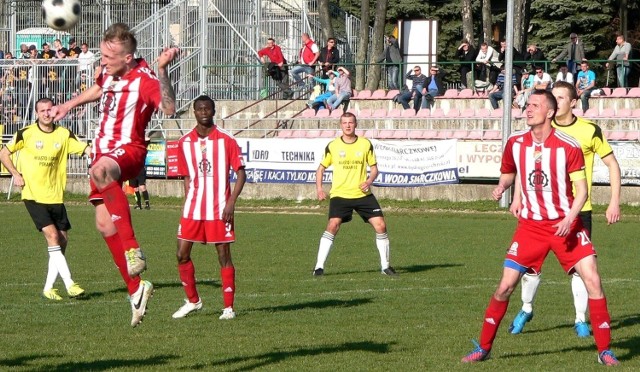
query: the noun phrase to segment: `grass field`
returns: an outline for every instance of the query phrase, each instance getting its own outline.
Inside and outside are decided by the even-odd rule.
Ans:
[[[501,273],[501,266],[516,220],[504,212],[422,212],[417,208],[397,210],[385,205],[391,243],[391,262],[400,274],[399,280],[380,275],[372,228],[357,219],[341,228],[322,278],[311,277],[318,241],[326,222],[326,204],[319,208],[241,208],[236,217],[238,241],[232,247],[237,273],[236,320],[218,321],[222,305],[217,257],[212,247],[197,246],[193,255],[204,308],[200,313],[177,321],[170,316],[182,304],[184,295],[175,264],[175,235],[180,207],[156,204],[152,211],[132,211],[137,234],[147,256],[149,268],[144,277],[154,283],[156,291],[143,324],[134,329],[129,326],[131,313],[124,286],[106,247],[93,227],[93,208],[80,203],[67,206],[73,226],[67,255],[74,277],[89,293],[84,299],[53,302],[40,298],[47,262],[43,237],[36,231],[22,203],[0,203],[0,242],[3,258],[0,280],[0,316],[3,322],[0,340],[0,370],[59,371],[103,370],[212,370],[237,371],[259,369],[285,371],[328,370],[350,371],[557,370],[583,371],[599,369],[593,339],[578,339],[573,332],[573,308],[569,281],[552,255],[548,259],[532,321],[518,337],[508,334],[506,328],[520,307],[519,288],[502,325],[489,361],[474,366],[462,365],[458,360],[473,348],[470,340],[479,336],[484,309]],[[622,370],[640,370],[640,331],[638,259],[638,215],[626,215],[621,223],[607,227],[599,213],[594,224],[595,244],[600,254],[599,263],[612,317],[613,348],[622,363]],[[65,294],[60,280],[56,286]]]

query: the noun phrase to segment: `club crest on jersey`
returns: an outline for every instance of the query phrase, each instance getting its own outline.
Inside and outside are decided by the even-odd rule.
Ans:
[[[517,256],[518,254],[518,249],[519,245],[518,242],[513,242],[509,249],[508,250],[508,255]]]
[[[205,154],[207,149],[207,145],[206,140],[201,140],[199,144],[200,144],[200,150],[202,154]]]
[[[205,175],[211,173],[211,171],[212,167],[210,162],[206,159],[202,159],[199,164],[199,171]]]
[[[35,145],[36,149],[41,150],[43,149],[43,142],[41,141],[36,141]]]
[[[109,87],[102,96],[101,101],[99,106],[99,110],[103,113],[115,117],[116,114],[115,111],[116,102],[115,97],[115,93],[111,87]]]
[[[528,175],[528,179],[529,185],[537,189],[540,189],[549,185],[549,177],[541,170],[534,170]]]
[[[542,151],[536,149],[533,154],[534,159],[535,163],[540,163],[542,160]]]
[[[55,144],[54,142],[54,148],[56,149],[60,149],[61,145],[61,144],[56,142]]]
[[[340,151],[339,153],[339,157],[344,158],[346,157],[346,152],[344,151]]]
[[[355,157],[360,157],[364,154],[360,151],[357,151],[355,155],[357,156]]]

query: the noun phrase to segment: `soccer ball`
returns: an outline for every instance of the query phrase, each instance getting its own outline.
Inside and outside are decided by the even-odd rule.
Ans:
[[[63,31],[71,29],[78,22],[81,11],[81,4],[79,0],[44,0],[42,3],[42,13],[44,20],[48,26],[56,30]]]

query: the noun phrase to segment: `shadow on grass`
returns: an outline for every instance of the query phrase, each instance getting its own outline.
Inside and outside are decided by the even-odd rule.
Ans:
[[[362,299],[338,300],[327,300],[306,302],[286,305],[249,309],[250,312],[275,312],[294,311],[308,309],[320,309],[338,307],[346,308],[349,307],[360,306],[372,302],[372,298],[364,298]]]
[[[613,344],[613,349],[616,354],[617,358],[622,361],[627,360],[631,360],[640,354],[640,336],[622,340],[616,340]],[[622,349],[629,351],[625,354],[623,354],[616,350],[619,350]]]
[[[5,360],[0,360],[0,366],[4,366],[19,367],[17,366],[27,367],[31,370],[48,371],[84,371],[88,370],[95,371],[101,371],[110,370],[116,368],[122,368],[139,369],[165,365],[171,360],[178,358],[177,356],[169,355],[161,355],[140,359],[108,359],[92,361],[78,362],[67,362],[59,364],[49,364],[38,366],[24,362],[38,359],[56,357],[62,357],[59,355],[37,355],[35,356],[28,356]]]
[[[401,267],[397,267],[392,265],[396,271],[400,274],[407,273],[413,273],[424,272],[435,269],[440,268],[445,268],[458,267],[465,266],[462,264],[436,264],[432,265],[416,265]],[[339,275],[343,275],[365,273],[373,273],[380,272],[380,270],[362,270],[360,271],[338,271],[334,273],[330,273],[328,274],[325,272],[324,276]]]
[[[183,368],[187,370],[200,369],[208,369],[214,367],[228,367],[235,371],[247,371],[276,364],[283,361],[291,358],[302,357],[357,351],[383,354],[390,352],[389,347],[395,343],[380,343],[367,341],[361,342],[349,342],[337,345],[328,345],[309,348],[303,348],[291,350],[276,351],[252,356],[239,357],[215,361],[205,364],[198,364]],[[234,368],[233,365],[239,365]]]
[[[640,324],[640,315],[628,315],[628,316],[616,319],[612,319],[611,325],[615,332],[615,328],[620,328],[632,326]],[[525,329],[524,332],[529,333],[535,333],[546,332],[554,330],[567,329],[574,329],[574,323],[567,323],[565,324],[559,325],[551,327],[532,329]]]

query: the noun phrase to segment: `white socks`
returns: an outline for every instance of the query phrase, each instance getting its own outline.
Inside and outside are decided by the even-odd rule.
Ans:
[[[376,245],[380,255],[380,259],[381,269],[384,270],[390,266],[389,261],[389,240],[386,232],[380,234],[376,232]]]
[[[575,322],[586,322],[586,313],[588,306],[588,293],[585,285],[583,281],[580,276],[576,273],[572,274],[572,279],[571,283],[574,300],[574,304],[576,312],[576,318]]]
[[[326,231],[325,231],[322,236],[320,240],[317,261],[315,268],[316,269],[320,268],[324,268],[325,263],[332,246],[334,239],[334,235]]]
[[[58,275],[61,277],[67,289],[74,283],[71,278],[71,274],[65,257],[62,253],[60,246],[54,246],[48,247],[49,257],[49,261],[47,278],[45,284],[44,291],[49,290],[52,288],[55,281]]]
[[[521,279],[521,298],[523,303],[522,310],[530,314],[533,311],[532,306],[533,301],[537,292],[538,287],[540,283],[540,275],[532,274],[525,274]]]

